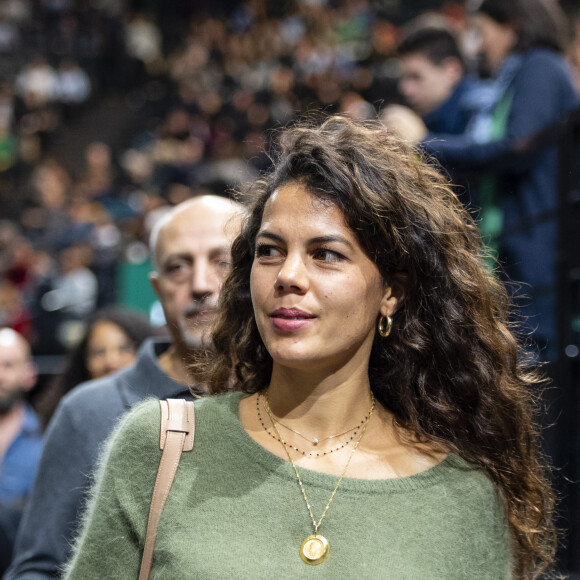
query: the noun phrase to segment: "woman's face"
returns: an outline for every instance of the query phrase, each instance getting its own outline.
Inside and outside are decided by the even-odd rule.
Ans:
[[[335,205],[319,201],[301,184],[291,182],[276,190],[266,204],[260,229],[256,239],[256,251],[251,273],[251,294],[257,325],[263,341],[275,364],[295,368],[332,371],[349,364],[368,365],[378,315],[393,315],[398,301],[385,284],[376,266],[364,252],[341,212]]]
[[[495,71],[502,63],[509,54],[511,50],[517,41],[517,37],[513,28],[508,25],[501,24],[483,13],[478,13],[474,18],[474,25],[480,36],[481,41],[480,50],[484,57],[490,72]]]
[[[94,326],[90,334],[87,345],[87,368],[92,379],[99,378],[121,369],[135,360],[136,356],[135,347],[130,339],[121,328],[114,323],[109,321],[99,321]]]

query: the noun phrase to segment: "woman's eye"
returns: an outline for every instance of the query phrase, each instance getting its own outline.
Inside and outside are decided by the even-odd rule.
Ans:
[[[272,245],[263,244],[257,246],[255,254],[257,258],[275,258],[279,257],[283,254],[277,247]]]
[[[92,349],[88,351],[87,356],[89,358],[93,358],[93,359],[101,357],[105,356],[105,352],[106,352],[104,348],[99,348],[95,349]]]
[[[315,251],[313,255],[314,259],[329,263],[338,262],[344,260],[345,258],[343,255],[335,251],[327,249],[320,249]]]

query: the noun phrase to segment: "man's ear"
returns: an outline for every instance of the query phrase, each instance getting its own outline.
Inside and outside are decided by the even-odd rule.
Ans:
[[[30,361],[26,363],[25,376],[22,385],[22,391],[25,392],[30,391],[36,384],[38,377],[38,370],[36,366],[33,362]]]
[[[458,58],[452,57],[448,57],[442,61],[441,65],[443,68],[447,77],[451,82],[454,85],[460,81],[464,74],[464,69],[462,64]]]
[[[157,271],[153,271],[149,273],[149,280],[151,284],[153,289],[158,297],[159,297],[159,275]]]

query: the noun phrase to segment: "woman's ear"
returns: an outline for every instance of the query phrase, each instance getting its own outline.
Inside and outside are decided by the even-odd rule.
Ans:
[[[392,277],[389,282],[385,282],[383,298],[382,298],[379,311],[381,316],[393,316],[402,306],[405,298],[406,276],[402,274],[397,275]]]

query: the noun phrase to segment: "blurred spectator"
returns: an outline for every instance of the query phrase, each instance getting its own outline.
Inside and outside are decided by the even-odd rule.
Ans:
[[[58,92],[58,78],[55,70],[48,63],[45,58],[39,55],[26,65],[16,78],[15,84],[16,94],[22,98],[27,109],[32,110],[39,108],[51,103],[57,98]]]
[[[344,115],[359,120],[370,120],[376,118],[376,111],[372,104],[368,102],[358,93],[353,91],[347,93],[340,99],[339,112]]]
[[[525,323],[545,360],[555,360],[558,355],[555,320],[555,299],[557,230],[556,211],[558,201],[557,152],[554,146],[534,142],[534,138],[544,129],[578,106],[578,100],[562,53],[565,34],[564,18],[556,3],[539,0],[483,0],[475,16],[475,21],[481,36],[481,49],[485,64],[494,77],[493,97],[468,126],[467,131],[461,135],[429,133],[425,126],[419,135],[424,148],[454,170],[465,169],[479,173],[477,205],[481,207],[481,229],[487,240],[497,248],[500,261],[509,279],[525,285],[516,294]]]
[[[14,283],[8,280],[0,280],[0,326],[10,327],[25,336],[30,338],[32,333],[32,326],[31,315],[24,301],[22,294]]]
[[[9,222],[2,221],[0,227],[0,327],[7,326],[19,332],[29,341],[34,341],[34,336],[32,326],[32,313],[30,309],[36,278],[36,253],[29,241],[24,238],[18,228]]]
[[[26,22],[31,17],[32,8],[30,0],[5,0],[2,3],[2,14],[10,21],[19,24]]]
[[[421,116],[429,131],[453,134],[460,134],[464,132],[469,121],[477,109],[480,83],[473,78],[465,76],[464,59],[457,40],[451,29],[428,27],[414,30],[397,46],[401,70],[399,89],[410,107]],[[391,127],[394,120],[389,117],[388,122]]]
[[[0,172],[10,169],[14,164],[17,158],[18,148],[16,139],[8,127],[0,124]]]
[[[122,249],[122,235],[121,230],[116,224],[110,212],[101,204],[91,203],[91,210],[92,228],[89,239],[91,245],[93,257],[91,267],[97,278],[99,294],[97,306],[103,306],[114,303],[117,299],[117,272],[118,262]]]
[[[90,198],[98,198],[106,196],[114,196],[113,188],[115,179],[115,170],[113,166],[112,156],[110,148],[106,143],[96,141],[89,144],[85,151],[85,162],[84,173],[80,181],[80,185]]]
[[[424,134],[425,126],[429,132],[455,135],[464,133],[470,120],[478,110],[482,108],[488,93],[480,80],[465,74],[465,61],[455,34],[449,28],[432,26],[421,27],[411,24],[409,33],[404,37],[397,50],[400,66],[399,90],[410,107],[422,118],[422,122],[404,106],[396,105],[388,105],[381,113],[382,122],[391,130],[412,141],[419,141]],[[453,172],[446,166],[448,176],[453,183],[460,186],[457,190],[466,205],[470,205],[468,180],[460,171]],[[418,23],[423,22],[426,18],[419,18]]]
[[[91,260],[92,249],[88,244],[80,243],[63,249],[59,255],[59,262],[60,272],[55,278],[53,284],[53,290],[43,296],[43,304],[47,310],[55,311],[59,310],[69,314],[72,319],[80,320],[94,310],[97,302],[98,285],[96,277],[88,267]]]
[[[89,380],[100,378],[121,369],[134,361],[139,347],[146,338],[160,335],[161,331],[151,326],[143,316],[120,307],[110,307],[97,311],[89,317],[81,339],[69,354],[64,368],[39,396],[36,407],[45,425],[48,423],[61,398],[76,386]]]
[[[6,84],[0,84],[0,173],[8,170],[16,163],[18,156],[18,142],[14,130],[14,115],[13,92],[12,88]]]
[[[0,53],[8,53],[15,49],[20,39],[20,35],[17,25],[9,20],[0,12]]]
[[[128,56],[141,64],[143,68],[143,73],[152,74],[156,74],[160,73],[163,67],[162,40],[161,32],[154,21],[141,14],[135,14],[128,21],[125,27],[125,42]]]
[[[190,115],[183,108],[177,108],[168,112],[165,121],[150,147],[152,161],[155,167],[154,182],[160,189],[165,189],[170,183],[179,181],[192,185],[194,171],[197,165],[202,162],[205,148],[203,141],[191,133],[192,128]]]
[[[20,237],[20,232],[18,226],[9,220],[1,219],[0,222],[0,275],[4,276],[7,269],[11,267],[13,260],[13,246]]]
[[[89,97],[91,90],[90,80],[85,71],[78,66],[74,61],[66,60],[61,63],[57,71],[57,88],[56,92],[58,100],[63,104],[69,106],[77,106],[85,102]]]
[[[42,447],[42,439],[40,423],[31,407],[24,401],[24,394],[32,388],[36,381],[36,371],[31,359],[30,347],[27,342],[20,334],[9,328],[0,328],[0,536],[5,540],[0,546],[0,574],[3,573],[10,559],[19,519],[33,483]]]
[[[571,12],[570,16],[572,32],[572,40],[570,43],[568,51],[568,57],[572,67],[572,71],[575,88],[580,96],[580,8],[576,8]]]
[[[32,241],[50,252],[56,251],[61,245],[61,238],[68,220],[66,216],[68,199],[71,183],[71,176],[64,166],[55,159],[47,157],[34,168],[30,177],[30,193],[27,207],[23,210],[20,221],[26,234]]]

